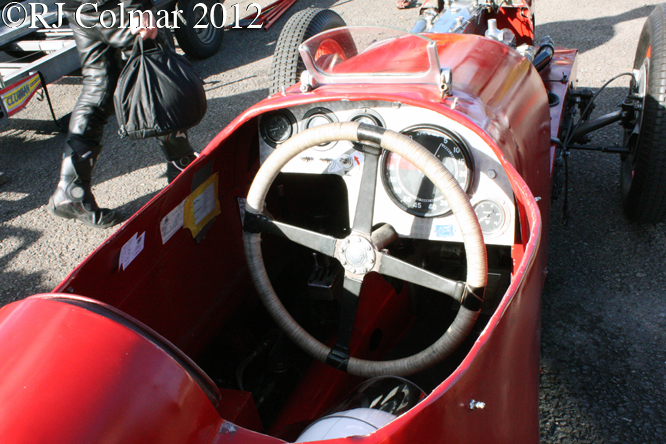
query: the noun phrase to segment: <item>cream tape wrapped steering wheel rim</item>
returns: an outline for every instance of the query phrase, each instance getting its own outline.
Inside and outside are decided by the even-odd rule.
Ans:
[[[448,202],[459,224],[467,256],[467,286],[473,289],[485,289],[487,281],[487,261],[485,245],[479,223],[468,197],[453,176],[433,154],[413,140],[399,133],[382,129],[379,133],[379,146],[401,156],[422,171],[434,184]],[[256,175],[247,197],[246,212],[260,215],[264,209],[264,201],[271,185],[281,170],[289,161],[308,148],[336,141],[367,142],[358,122],[325,124],[305,131],[289,139],[268,157]],[[388,361],[371,361],[350,357],[346,372],[363,377],[372,377],[382,375],[406,376],[425,369],[444,359],[463,342],[471,330],[479,313],[461,306],[457,316],[442,337],[423,351],[405,358]],[[251,277],[264,305],[276,322],[290,338],[307,353],[324,363],[331,350],[309,334],[291,317],[278,298],[269,280],[264,264],[260,244],[260,234],[244,232],[245,252]]]

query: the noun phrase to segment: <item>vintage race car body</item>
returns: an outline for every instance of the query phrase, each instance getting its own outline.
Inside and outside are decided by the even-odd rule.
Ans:
[[[284,128],[266,123],[290,121],[289,135],[303,132],[315,117],[341,122],[373,120],[377,126],[418,137],[434,137],[447,146],[458,169],[457,179],[480,216],[487,204],[501,215],[484,230],[488,278],[481,313],[468,337],[441,363],[408,377],[424,390],[410,406],[371,430],[351,432],[334,442],[539,442],[538,397],[541,290],[545,276],[548,217],[557,148],[550,139],[559,135],[571,81],[575,76],[575,51],[557,49],[550,64],[539,72],[528,59],[507,44],[482,36],[488,17],[514,33],[518,44],[535,45],[529,1],[497,9],[487,8],[467,33],[425,32],[422,42],[407,34],[361,50],[356,39],[358,54],[310,78],[310,87],[290,86],[242,113],[211,142],[196,161],[84,261],[51,294],[35,296],[0,309],[0,434],[5,442],[139,442],[246,443],[294,441],[303,430],[350,396],[365,379],[308,358],[281,335],[261,304],[246,261],[242,213],[254,210],[244,201],[259,168],[273,151],[280,151]],[[267,194],[267,211],[273,218],[341,239],[348,237],[361,191],[364,161],[372,151],[341,140],[313,148],[289,160]],[[351,356],[382,361],[421,348],[446,330],[459,309],[443,296],[358,269],[364,277],[349,347]],[[415,204],[442,205],[437,199],[404,201],[393,183],[407,180],[410,169],[381,154],[371,225],[390,224],[401,239],[386,252],[465,282],[466,257],[461,225],[449,210],[425,213]],[[338,304],[335,290],[344,267],[285,244],[282,238],[265,234],[262,261],[289,313],[330,347],[336,342],[330,319]],[[433,65],[424,61],[432,47],[446,81],[418,81],[405,74],[426,74]],[[343,29],[325,35],[340,44],[356,31]],[[376,73],[399,66],[401,74],[386,78]],[[312,271],[333,274],[327,287]],[[560,98],[549,104],[549,91]]]

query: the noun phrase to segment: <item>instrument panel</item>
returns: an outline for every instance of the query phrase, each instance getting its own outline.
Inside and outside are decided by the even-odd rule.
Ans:
[[[307,129],[333,122],[355,121],[383,127],[403,134],[418,142],[436,156],[451,173],[469,197],[477,215],[487,244],[512,246],[514,241],[515,223],[514,199],[509,180],[491,148],[473,131],[433,111],[394,102],[367,101],[363,102],[339,101],[297,106],[261,115],[259,125],[261,163],[290,136]],[[373,224],[390,223],[401,237],[454,242],[463,242],[457,222],[446,199],[424,174],[403,158],[385,150],[381,157],[377,182]],[[347,186],[350,216],[353,221],[365,156],[357,143],[341,141],[310,148],[289,162],[281,172],[307,174],[336,174],[342,177]]]

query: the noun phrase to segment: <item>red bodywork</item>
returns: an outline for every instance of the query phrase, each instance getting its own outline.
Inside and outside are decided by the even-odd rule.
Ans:
[[[187,356],[196,357],[233,319],[236,312],[257,304],[244,259],[238,198],[245,197],[258,164],[257,115],[293,105],[341,100],[399,102],[436,111],[475,131],[494,149],[511,182],[520,218],[520,232],[512,249],[512,281],[494,314],[461,363],[423,402],[372,435],[334,440],[372,443],[451,442],[539,442],[538,399],[540,300],[546,262],[546,241],[554,151],[549,138],[557,134],[570,80],[575,77],[575,51],[557,51],[554,63],[540,75],[525,59],[503,44],[473,35],[444,34],[429,37],[437,41],[441,65],[453,69],[453,96],[442,99],[437,89],[426,85],[327,85],[303,95],[295,88],[259,103],[234,120],[207,147],[197,161],[76,268],[50,295],[35,296],[0,309],[0,434],[3,443],[44,442],[143,442],[242,443],[281,442],[276,436],[287,436],[290,427],[317,419],[360,380],[319,363],[312,365],[271,427],[272,437],[251,431],[263,431],[253,401],[247,392],[217,388]],[[191,193],[200,176],[218,173],[219,215],[199,242],[184,228],[163,244],[159,222]],[[361,307],[354,327],[363,337],[365,330],[402,321],[409,306],[409,294],[398,294],[380,281]],[[134,235],[146,232],[143,251],[124,269],[118,268],[121,249]],[[360,342],[352,345],[355,356],[378,357],[386,350],[371,351]],[[559,95],[561,104],[549,108],[546,89]],[[470,410],[470,400],[483,400],[485,409]],[[404,331],[398,330],[388,343],[395,342]]]

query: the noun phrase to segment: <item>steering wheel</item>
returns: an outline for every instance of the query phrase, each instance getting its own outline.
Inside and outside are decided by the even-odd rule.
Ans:
[[[470,332],[479,314],[487,281],[487,257],[481,229],[468,197],[455,179],[437,158],[422,146],[404,135],[375,126],[353,122],[325,124],[302,132],[288,140],[269,156],[258,172],[248,193],[244,223],[244,247],[250,273],[262,302],[280,328],[302,349],[314,358],[355,375],[365,377],[384,375],[406,376],[423,370],[443,360],[461,344]],[[426,175],[446,198],[459,224],[465,247],[467,262],[466,282],[452,280],[430,272],[393,257],[381,250],[398,237],[388,224],[372,232],[372,221],[379,160],[382,149],[394,152],[410,162]],[[265,196],[277,175],[288,162],[306,149],[331,142],[343,140],[362,143],[365,158],[358,199],[351,234],[342,240],[273,220],[263,214]],[[447,294],[462,304],[448,330],[434,343],[423,351],[405,358],[387,361],[372,361],[349,357],[349,343],[363,278],[371,271],[401,279]],[[331,349],[312,337],[291,316],[280,301],[270,283],[263,260],[260,244],[260,232],[274,233],[340,261],[345,271],[341,318],[336,345]]]

